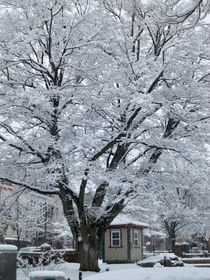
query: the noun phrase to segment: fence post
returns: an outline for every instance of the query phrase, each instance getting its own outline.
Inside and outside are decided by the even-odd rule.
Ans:
[[[17,247],[13,245],[0,244],[0,280],[16,280],[16,275],[17,257]]]

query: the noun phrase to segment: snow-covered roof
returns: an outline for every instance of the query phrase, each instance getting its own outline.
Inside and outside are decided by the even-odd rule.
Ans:
[[[120,217],[116,217],[112,222],[110,225],[112,226],[115,225],[123,225],[130,224],[143,227],[147,227],[149,226],[148,224],[133,220],[131,218],[124,216],[118,216]]]
[[[16,237],[6,237],[5,240],[13,240],[17,241],[18,238]],[[20,240],[20,239],[19,238],[19,240]]]
[[[18,239],[18,237],[5,237],[5,240],[8,241],[17,241]],[[19,239],[19,241],[25,241],[25,239]],[[29,240],[27,239],[27,241],[31,241]]]
[[[183,242],[175,242],[176,245],[189,245],[189,243],[185,241]]]

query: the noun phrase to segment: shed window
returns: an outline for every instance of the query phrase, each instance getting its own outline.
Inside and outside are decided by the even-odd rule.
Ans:
[[[139,231],[138,230],[134,230],[133,235],[133,240],[134,246],[139,246]]]
[[[119,230],[112,230],[111,233],[111,247],[120,247],[121,245],[121,231]]]

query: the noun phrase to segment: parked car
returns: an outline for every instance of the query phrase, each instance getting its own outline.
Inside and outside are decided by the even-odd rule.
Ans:
[[[22,247],[24,248],[20,248],[19,252],[18,250],[19,254],[29,253],[40,252],[41,252],[41,248],[39,247]]]
[[[35,266],[39,265],[40,264],[46,265],[53,261],[55,262],[59,262],[62,260],[62,256],[63,254],[58,250],[53,250],[51,246],[48,244],[44,244],[39,247],[25,247],[20,249],[18,253],[18,261],[17,263],[18,267],[22,267],[27,265],[28,264]]]
[[[149,257],[148,258],[138,262],[137,265],[141,266],[142,267],[152,267],[156,264],[160,264],[164,266],[184,266],[184,263],[180,260],[179,259],[175,254],[171,253],[162,253],[157,255]]]
[[[28,264],[35,266],[38,264],[40,259],[42,255],[42,252],[40,247],[22,247],[18,252],[18,257],[17,266],[19,267],[23,267],[27,265]]]

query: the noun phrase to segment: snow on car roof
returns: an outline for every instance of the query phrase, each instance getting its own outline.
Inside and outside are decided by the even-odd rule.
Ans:
[[[36,277],[65,277],[65,273],[60,271],[34,271],[29,273],[29,277],[33,277],[31,278]]]
[[[13,245],[11,245],[1,244],[0,247],[0,251],[17,251],[17,247]]]

